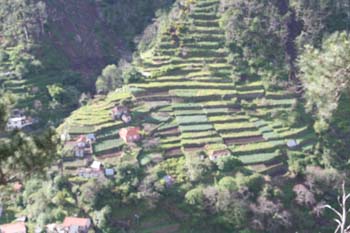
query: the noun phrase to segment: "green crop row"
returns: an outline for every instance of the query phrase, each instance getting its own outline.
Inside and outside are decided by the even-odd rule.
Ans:
[[[177,112],[178,110],[176,109],[202,109],[201,105],[197,103],[173,103],[172,106]]]
[[[217,132],[213,130],[206,130],[208,131],[191,132],[185,132],[181,134],[181,138],[184,139],[193,139],[205,137],[213,136],[217,135]]]
[[[233,116],[229,115],[220,115],[218,116],[210,116],[209,119],[210,122],[218,122],[216,123],[223,122],[221,123],[228,122],[237,122],[248,121],[249,119],[249,117],[245,115],[237,115]]]
[[[205,112],[208,114],[227,114],[229,111],[229,109],[227,108],[205,108]]]
[[[198,145],[210,143],[223,143],[223,142],[222,138],[218,137],[207,137],[205,138],[198,138],[194,140],[195,139],[182,139],[181,141],[182,145]]]
[[[180,138],[176,136],[171,136],[173,137],[168,137],[160,139],[160,141],[162,144],[173,143],[179,143],[181,139]]]
[[[220,123],[214,124],[215,129],[218,130],[238,129],[249,129],[247,128],[254,129],[255,127],[256,126],[252,123],[250,122],[235,122],[233,123]]]
[[[250,164],[261,163],[268,162],[278,157],[278,153],[277,152],[273,152],[271,153],[264,153],[251,155],[247,155],[239,156],[238,158],[245,164]]]
[[[217,83],[210,83],[194,81],[191,81],[187,82],[164,82],[160,83],[158,82],[154,82],[143,84],[144,83],[138,84],[133,84],[138,87],[147,89],[150,88],[159,88],[159,89],[163,88],[167,88],[171,89],[176,88],[199,88],[197,89],[203,88],[208,89],[212,88],[223,89],[232,89],[232,85],[231,84]]]
[[[183,132],[188,132],[201,131],[212,130],[213,128],[214,127],[210,124],[198,124],[196,125],[186,125],[180,126],[180,130]]]
[[[256,151],[258,153],[259,151],[268,150],[275,148],[275,145],[274,145],[269,141],[265,142],[263,142],[247,144],[235,146],[233,149],[233,152],[237,153],[244,152],[252,152]]]
[[[176,116],[194,115],[205,115],[204,111],[201,109],[197,109],[193,110],[176,110],[175,113]]]
[[[160,145],[161,148],[165,150],[170,149],[181,147],[181,142],[175,142],[171,143],[165,143]]]
[[[289,128],[289,129],[285,131],[280,133],[280,135],[286,138],[291,137],[295,135],[297,135],[306,131],[307,131],[308,127],[306,125],[305,127],[297,128]]]
[[[181,125],[183,124],[200,123],[207,123],[208,121],[207,117],[204,115],[195,115],[193,116],[177,116],[176,118],[177,122]]]
[[[113,149],[117,149],[121,147],[124,143],[121,139],[109,139],[111,140],[107,140],[101,141],[99,142],[94,145],[94,152],[98,154],[104,151],[105,151]]]
[[[235,138],[250,137],[254,137],[261,136],[260,132],[259,132],[255,130],[256,131],[247,131],[232,133],[221,133],[221,137],[226,138]]]

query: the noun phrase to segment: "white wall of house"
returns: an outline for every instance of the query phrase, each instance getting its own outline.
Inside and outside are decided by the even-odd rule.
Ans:
[[[14,129],[21,129],[23,126],[25,122],[25,117],[13,117],[15,118],[10,118],[7,123],[7,129],[11,130]]]
[[[30,121],[24,116],[20,116],[22,117],[13,117],[9,118],[8,122],[7,123],[6,128],[7,130],[22,129],[24,127],[32,124],[32,121]]]

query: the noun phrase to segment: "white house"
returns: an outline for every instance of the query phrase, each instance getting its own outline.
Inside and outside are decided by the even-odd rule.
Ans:
[[[106,169],[105,170],[105,175],[108,176],[114,176],[114,172],[115,174],[114,169],[108,168]]]
[[[17,129],[21,129],[25,127],[33,124],[33,120],[32,119],[25,116],[14,116],[9,118],[6,126],[6,130],[9,131]]]
[[[287,143],[287,146],[292,149],[297,147],[299,145],[297,141],[295,139],[291,139],[293,140],[289,140]]]
[[[102,163],[98,161],[93,161],[93,162],[90,167],[91,168],[94,170],[98,171],[101,170],[102,166]]]

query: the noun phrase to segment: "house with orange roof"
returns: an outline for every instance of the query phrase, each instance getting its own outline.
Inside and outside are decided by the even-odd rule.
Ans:
[[[3,233],[26,233],[27,231],[26,227],[24,222],[19,222],[15,223],[12,223],[8,224],[0,225],[0,232]]]
[[[127,127],[129,128],[124,128],[120,129],[119,134],[120,138],[122,138],[123,139],[125,143],[130,143],[139,141],[141,138],[141,129],[138,127]]]
[[[91,220],[88,218],[69,217],[66,217],[63,222],[62,227],[68,230],[69,233],[87,233],[91,226]]]

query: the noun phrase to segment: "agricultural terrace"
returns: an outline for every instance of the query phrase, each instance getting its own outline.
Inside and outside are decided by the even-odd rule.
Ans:
[[[232,67],[226,59],[228,52],[225,46],[225,36],[220,27],[217,12],[219,0],[203,0],[195,3],[192,11],[188,14],[186,22],[173,22],[176,27],[171,26],[162,33],[161,39],[153,49],[141,55],[142,65],[136,66],[145,77],[142,82],[130,84],[128,88],[111,93],[106,98],[76,110],[60,129],[65,130],[73,136],[89,133],[96,133],[97,141],[93,147],[93,156],[111,158],[121,155],[124,145],[118,134],[120,128],[125,127],[122,121],[113,121],[109,115],[112,108],[123,100],[129,98],[134,102],[131,111],[133,119],[130,125],[154,128],[146,136],[140,145],[142,149],[138,158],[141,165],[145,166],[152,163],[160,166],[169,159],[181,162],[185,155],[208,155],[207,146],[225,148],[245,165],[259,171],[273,174],[286,171],[286,151],[290,150],[287,145],[288,141],[295,140],[298,145],[292,150],[301,152],[311,150],[315,142],[315,135],[311,129],[299,122],[293,124],[287,123],[297,105],[298,97],[287,90],[275,88],[267,89],[259,79],[241,81],[237,82],[232,74]],[[155,142],[155,147],[145,145],[151,141]]]

